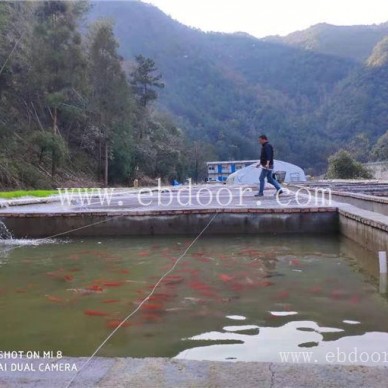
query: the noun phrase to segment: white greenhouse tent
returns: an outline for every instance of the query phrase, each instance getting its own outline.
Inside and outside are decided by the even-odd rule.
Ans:
[[[237,171],[229,176],[226,182],[227,184],[236,185],[246,185],[255,184],[255,185],[259,183],[259,179],[262,169],[255,166],[260,162],[253,164],[247,167],[241,169]],[[285,172],[284,182],[288,183],[293,182],[306,182],[306,176],[304,172],[301,168],[297,166],[283,161],[275,160],[274,163],[274,173],[279,175],[283,175],[283,177]]]

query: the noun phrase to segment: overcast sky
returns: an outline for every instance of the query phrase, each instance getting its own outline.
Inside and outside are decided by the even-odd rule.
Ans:
[[[174,18],[187,25],[199,28],[206,31],[234,32],[243,31],[258,37],[270,35],[284,35],[294,31],[304,29],[314,24],[325,22],[338,25],[369,24],[380,23],[388,21],[388,0],[142,0],[153,4]]]

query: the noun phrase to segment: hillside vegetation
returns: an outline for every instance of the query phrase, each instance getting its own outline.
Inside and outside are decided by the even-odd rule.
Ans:
[[[256,141],[257,133],[266,132],[276,147],[278,158],[298,164],[310,172],[319,173],[326,170],[328,157],[343,147],[357,147],[357,139],[366,137],[370,144],[363,157],[372,158],[370,151],[378,140],[388,129],[386,114],[388,110],[386,66],[379,64],[376,57],[383,58],[387,50],[380,42],[388,32],[388,25],[340,27],[320,25],[283,39],[257,39],[246,34],[207,33],[182,25],[151,5],[135,2],[95,3],[89,14],[89,20],[104,16],[115,21],[115,33],[121,45],[120,51],[130,68],[134,56],[140,52],[157,62],[168,87],[160,95],[159,106],[173,114],[193,141],[200,139],[210,144],[219,159],[235,159],[254,158],[258,156]],[[302,44],[303,37],[314,36],[315,45]],[[358,143],[358,153],[365,149],[364,144]],[[374,51],[376,45],[383,46]]]
[[[0,139],[2,146],[0,150],[0,187],[35,187],[44,188],[72,185],[129,184],[134,178],[150,180],[160,177],[164,179],[180,179],[188,174],[190,164],[184,135],[167,114],[156,111],[152,106],[158,95],[157,91],[164,86],[156,64],[151,59],[139,56],[135,59],[132,71],[128,74],[124,72],[112,24],[108,21],[100,20],[90,24],[86,30],[79,29],[90,6],[87,2],[48,1],[44,2],[0,2]]]

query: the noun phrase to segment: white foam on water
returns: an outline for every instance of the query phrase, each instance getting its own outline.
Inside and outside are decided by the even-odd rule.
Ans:
[[[239,332],[243,331],[259,329],[259,326],[255,325],[245,325],[241,326],[227,326],[223,328],[223,330],[231,332]]]
[[[299,313],[294,311],[284,312],[280,312],[270,311],[270,314],[274,316],[291,316],[296,315]]]
[[[7,246],[5,247],[11,246],[15,247],[16,246],[36,246],[52,244],[64,243],[64,241],[61,241],[53,239],[2,239],[4,240],[0,240],[0,247],[3,246]]]
[[[231,316],[226,316],[226,318],[233,320],[246,320],[247,318],[243,316],[235,315],[229,315]]]
[[[357,325],[362,323],[358,321],[346,320],[341,321],[346,324],[353,325]]]

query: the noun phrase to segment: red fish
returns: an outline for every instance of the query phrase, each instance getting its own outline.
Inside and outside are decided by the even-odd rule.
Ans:
[[[163,309],[163,305],[161,304],[153,304],[147,303],[143,305],[142,308],[149,311],[162,311]]]
[[[359,304],[361,300],[361,297],[359,295],[355,295],[351,297],[350,302],[350,303],[355,304]]]
[[[233,283],[231,288],[233,289],[231,290],[238,292],[244,290],[244,286],[242,284],[235,282],[237,283]]]
[[[197,257],[195,258],[203,257],[205,254],[205,252],[195,252],[190,255],[193,257]]]
[[[311,287],[309,290],[311,293],[315,294],[319,294],[322,290],[322,288],[318,286],[313,286],[315,287]]]
[[[206,257],[200,257],[202,258],[198,258],[198,261],[205,263],[211,262],[212,260]]]
[[[226,274],[220,274],[219,276],[220,280],[225,281],[223,282],[228,282],[232,280],[234,278]]]
[[[261,287],[268,287],[274,285],[274,283],[270,281],[266,280],[260,282],[257,284]]]
[[[106,287],[118,287],[123,285],[125,283],[121,281],[108,281],[110,282],[105,282],[102,284]]]
[[[46,273],[49,277],[60,280],[64,280],[67,282],[69,282],[73,280],[73,275],[67,274],[65,273],[63,269],[58,270],[53,272],[48,272]]]
[[[103,292],[104,290],[101,286],[97,285],[92,285],[92,286],[85,288],[88,290],[96,292]]]
[[[150,312],[143,314],[143,318],[148,321],[160,321],[161,319],[160,315],[153,313]]]
[[[155,294],[148,298],[150,299],[147,300],[152,301],[157,301],[155,302],[165,301],[171,298],[171,295],[167,294],[163,294],[159,293],[161,294]]]
[[[61,303],[65,301],[62,298],[54,296],[46,295],[47,299],[51,302],[57,303]]]
[[[343,299],[344,295],[344,292],[340,290],[336,289],[331,292],[331,298],[335,300],[338,300]]]
[[[108,316],[109,314],[105,312],[94,310],[85,310],[84,313],[85,315],[92,316]]]
[[[289,298],[289,291],[283,290],[285,291],[281,291],[277,293],[275,297],[278,299],[285,299]]]
[[[296,259],[291,259],[289,263],[291,266],[300,266],[301,264],[300,260]]]
[[[123,321],[117,320],[108,320],[106,323],[106,327],[112,329],[114,329],[120,326],[120,327],[129,327],[130,325],[130,323],[128,322],[124,322],[122,325],[121,322]],[[121,323],[121,326],[120,325]]]
[[[173,285],[178,284],[184,281],[184,278],[182,276],[176,275],[170,275],[164,279],[164,283],[167,285]]]
[[[199,292],[201,295],[209,297],[215,297],[216,295],[211,286],[208,285],[199,281],[192,281],[194,282],[190,282],[189,286],[193,289]]]

